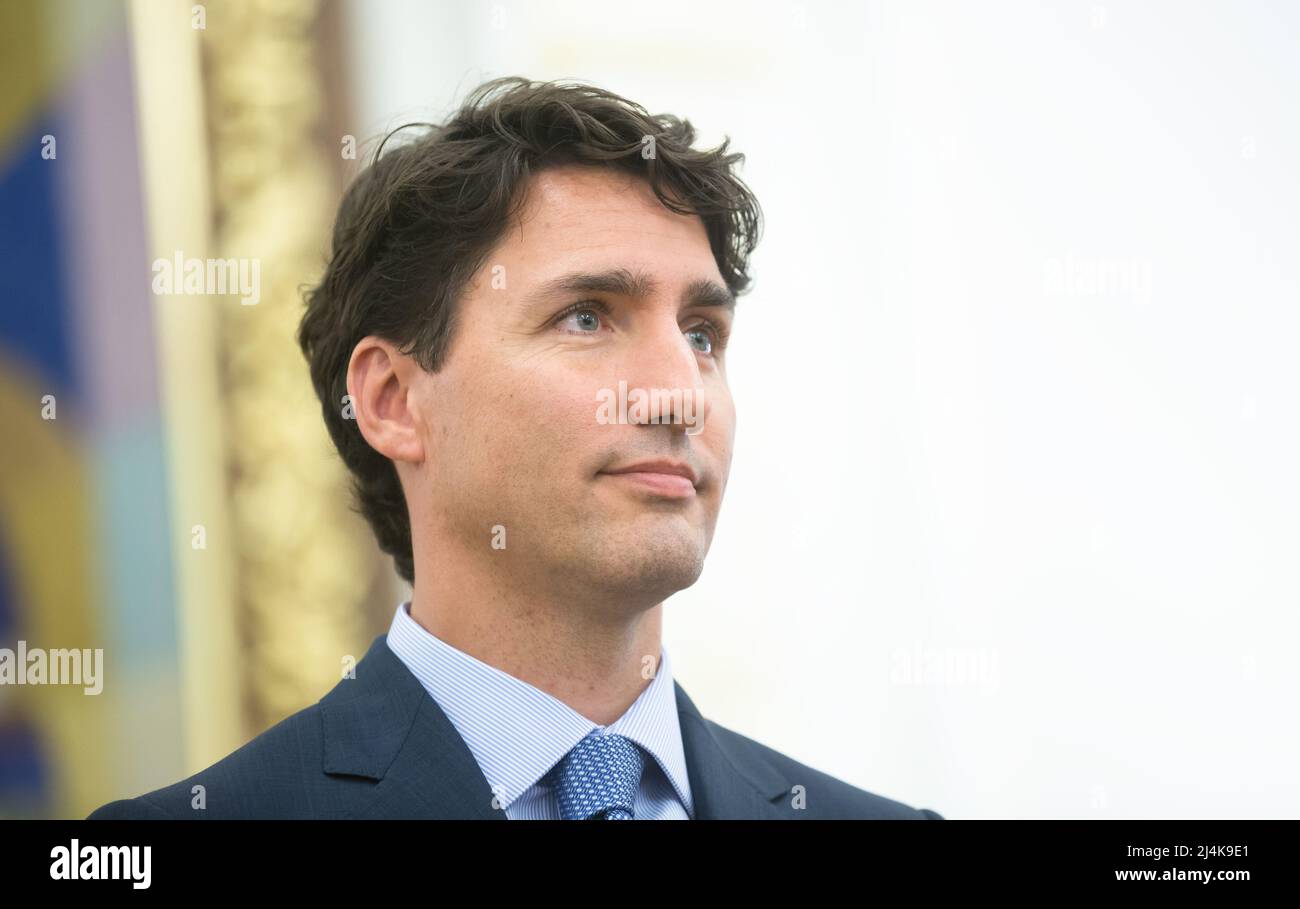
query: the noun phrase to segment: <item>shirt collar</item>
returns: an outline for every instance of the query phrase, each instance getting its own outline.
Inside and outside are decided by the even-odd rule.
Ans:
[[[669,658],[666,648],[661,644],[659,667],[654,678],[622,716],[607,726],[600,726],[542,690],[473,657],[433,635],[409,615],[410,600],[399,603],[386,642],[438,704],[469,747],[503,810],[539,780],[585,736],[597,730],[624,735],[651,754],[666,776],[690,817],[694,815]]]

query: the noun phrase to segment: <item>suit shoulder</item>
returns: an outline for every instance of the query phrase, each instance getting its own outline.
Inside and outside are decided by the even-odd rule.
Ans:
[[[942,815],[932,809],[916,808],[897,800],[864,790],[798,761],[764,744],[710,720],[704,719],[717,739],[729,753],[745,756],[747,760],[756,761],[775,771],[793,787],[802,786],[810,819],[882,819],[943,820]]]
[[[164,809],[147,800],[146,795],[135,798],[116,800],[101,806],[86,817],[87,820],[163,820],[172,819],[171,815]]]
[[[290,715],[208,767],[177,782],[133,798],[113,801],[96,809],[86,819],[194,819],[291,817],[311,811],[310,785],[322,776],[322,723],[319,702]]]

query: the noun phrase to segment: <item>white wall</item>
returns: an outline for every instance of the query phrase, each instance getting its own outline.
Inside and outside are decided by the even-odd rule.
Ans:
[[[1300,817],[1300,737],[1296,725],[1300,520],[1297,242],[1300,70],[1293,49],[1300,7],[1266,3],[654,3],[348,4],[363,133],[417,114],[439,116],[483,77],[584,78],[697,123],[707,144],[731,134],[768,219],[756,261],[757,289],[742,301],[728,369],[739,409],[738,447],[726,503],[704,577],[667,604],[665,634],[678,678],[709,717],[862,787],[955,817]]]

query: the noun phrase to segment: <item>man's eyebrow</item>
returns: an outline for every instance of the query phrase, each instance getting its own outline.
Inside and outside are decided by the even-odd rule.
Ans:
[[[598,272],[573,272],[549,279],[529,295],[525,305],[536,306],[561,297],[578,293],[604,293],[632,298],[642,298],[652,295],[658,288],[658,282],[644,272],[618,267]],[[684,292],[682,302],[685,307],[706,307],[719,306],[734,310],[737,298],[725,285],[710,279],[698,279],[688,284]]]

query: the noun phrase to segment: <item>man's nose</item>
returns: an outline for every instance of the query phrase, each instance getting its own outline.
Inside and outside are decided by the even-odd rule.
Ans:
[[[648,424],[669,424],[693,434],[703,424],[710,406],[704,391],[698,353],[675,320],[670,324],[659,324],[647,330],[629,361],[630,373],[627,377],[629,390],[639,388],[646,397],[645,420],[631,420]]]

